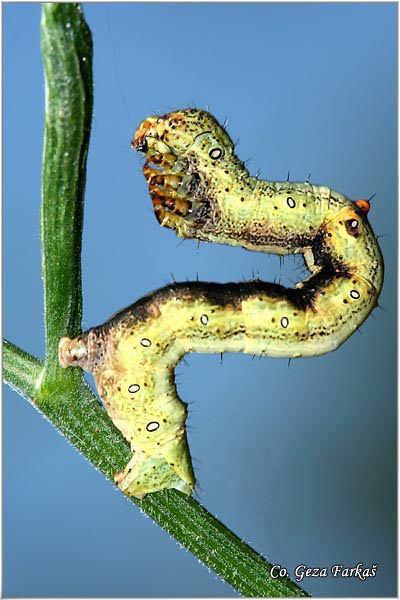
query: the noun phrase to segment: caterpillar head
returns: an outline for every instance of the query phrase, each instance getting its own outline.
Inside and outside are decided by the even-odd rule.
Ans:
[[[248,174],[242,163],[234,156],[234,144],[225,130],[208,112],[195,109],[187,109],[173,112],[160,117],[149,117],[140,123],[131,146],[146,154],[147,161],[142,169],[148,183],[156,217],[162,225],[175,229],[183,237],[194,237],[193,229],[202,225],[212,217],[214,224],[218,219],[218,209],[216,196],[211,190],[219,186],[222,173],[225,179],[231,177],[236,167],[241,174]]]
[[[229,136],[210,113],[196,109],[186,109],[169,113],[160,117],[153,116],[146,119],[138,126],[131,146],[151,157],[158,153],[169,153],[176,157],[184,155],[197,142],[198,148],[203,137],[209,135],[214,144],[221,151],[211,153],[211,159],[217,160],[224,153],[232,150],[233,144]]]

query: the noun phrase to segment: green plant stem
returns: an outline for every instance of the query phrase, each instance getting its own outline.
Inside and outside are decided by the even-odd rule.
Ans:
[[[6,382],[20,394],[29,399],[33,399],[35,395],[35,386],[39,384],[39,378],[43,370],[44,363],[38,359],[20,349],[11,343],[5,340],[3,343],[3,377]]]
[[[64,334],[74,338],[80,332],[82,312],[81,275],[81,245],[83,221],[83,210],[86,169],[93,105],[92,60],[92,40],[90,31],[84,19],[81,7],[75,4],[47,3],[43,5],[41,29],[42,33],[42,50],[45,78],[46,101],[42,179],[41,230],[45,315],[46,345],[46,367],[44,377],[44,385],[54,380],[54,370],[58,370],[58,341]],[[58,373],[58,380],[63,375]]]
[[[4,376],[7,383],[36,404],[39,409],[91,463],[113,482],[114,473],[125,466],[131,455],[129,446],[85,383],[80,369],[61,369],[58,365],[58,342],[63,335],[74,336],[80,332],[82,306],[80,261],[83,215],[83,198],[92,107],[92,52],[90,32],[85,22],[79,4],[44,4],[42,23],[42,44],[46,81],[46,107],[44,152],[42,176],[41,233],[43,255],[42,264],[44,288],[46,343],[46,359],[45,364],[7,342],[3,345]],[[249,597],[269,597],[307,596],[299,587],[287,579],[273,579],[270,575],[270,564],[231,532],[196,502],[177,491],[148,494],[144,500],[130,499],[203,562],[242,594]]]

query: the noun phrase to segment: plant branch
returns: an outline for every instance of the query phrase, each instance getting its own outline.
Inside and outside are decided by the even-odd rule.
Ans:
[[[39,382],[39,378],[43,370],[44,363],[35,357],[25,352],[6,340],[3,341],[3,378],[11,387],[26,398],[33,399],[35,395],[35,387]]]
[[[92,37],[79,5],[66,3],[44,3],[41,26],[42,36],[42,50],[45,78],[46,101],[42,182],[41,231],[46,341],[46,365],[44,385],[54,379],[54,369],[58,369],[58,342],[63,335],[74,337],[80,333],[82,310],[81,275],[81,245],[83,221],[83,208],[87,158],[93,105],[92,60]]]

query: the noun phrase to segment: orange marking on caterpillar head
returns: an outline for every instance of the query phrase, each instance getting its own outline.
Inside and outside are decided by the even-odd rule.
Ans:
[[[151,118],[146,119],[140,124],[135,133],[134,139],[131,143],[131,147],[137,149],[146,153],[146,149],[144,147],[146,143],[145,139],[149,129],[155,126],[154,125],[155,119],[150,117]]]
[[[368,213],[370,209],[370,204],[369,200],[365,199],[360,199],[362,200],[355,201],[355,203],[358,208],[362,213],[367,214],[369,214]]]

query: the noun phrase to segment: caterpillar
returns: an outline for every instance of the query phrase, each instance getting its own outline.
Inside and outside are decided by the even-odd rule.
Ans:
[[[174,283],[151,293],[113,316],[103,325],[92,328],[72,340],[64,336],[59,342],[59,360],[61,367],[78,366],[94,374],[99,394],[111,419],[131,445],[132,457],[124,470],[115,474],[115,481],[124,493],[140,498],[151,492],[174,488],[190,495],[196,485],[185,429],[187,409],[176,393],[174,368],[187,352],[213,353],[236,352],[275,357],[312,357],[335,350],[364,322],[377,303],[383,282],[383,261],[378,244],[367,217],[370,206],[368,200],[353,201],[327,187],[305,183],[263,181],[251,176],[234,152],[234,145],[225,129],[206,111],[187,109],[145,119],[136,131],[132,146],[146,156],[143,172],[147,181],[156,217],[162,226],[173,229],[179,237],[242,247],[251,250],[279,254],[302,254],[310,276],[291,288],[258,280],[224,284],[200,282]]]

